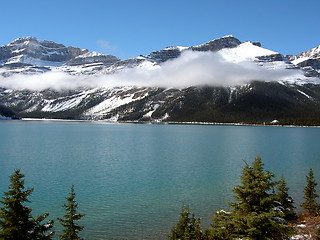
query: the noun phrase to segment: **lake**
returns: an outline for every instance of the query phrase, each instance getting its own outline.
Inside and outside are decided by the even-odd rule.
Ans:
[[[182,204],[187,204],[197,217],[201,217],[203,226],[207,227],[210,223],[213,212],[221,208],[228,209],[228,202],[233,201],[232,188],[240,182],[241,171],[246,159],[250,164],[256,156],[261,156],[267,170],[275,174],[278,180],[283,173],[289,187],[289,192],[298,206],[302,202],[303,190],[309,169],[313,168],[316,179],[320,182],[320,128],[249,126],[179,125],[125,124],[111,124],[99,122],[43,121],[0,121],[0,186],[1,194],[8,189],[9,177],[15,168],[20,168],[25,175],[25,186],[34,188],[30,205],[33,209],[33,215],[49,211],[51,219],[64,216],[62,205],[66,202],[65,197],[69,195],[71,184],[75,185],[76,199],[79,204],[79,212],[86,214],[80,223],[86,227],[80,235],[89,240],[111,239],[118,240],[165,239],[178,219]],[[56,220],[55,227],[59,235],[59,224]]]

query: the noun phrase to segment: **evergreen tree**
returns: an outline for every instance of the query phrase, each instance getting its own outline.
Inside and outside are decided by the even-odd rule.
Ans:
[[[33,232],[30,232],[32,237],[31,238],[31,239],[44,240],[48,240],[52,239],[52,235],[55,233],[53,231],[46,233],[49,230],[53,227],[54,221],[52,220],[48,220],[50,221],[45,224],[42,224],[42,220],[43,222],[47,216],[48,218],[49,214],[47,213],[45,213],[33,219],[34,224],[33,225]]]
[[[276,208],[276,197],[273,192],[276,184],[273,180],[274,174],[264,170],[262,161],[260,157],[256,157],[251,167],[246,163],[242,171],[241,180],[241,185],[236,186],[233,190],[234,194],[235,202],[229,204],[233,208],[228,215],[215,217],[211,230],[213,234],[219,233],[220,237],[225,233],[225,239],[250,239],[254,240],[275,239],[287,239],[292,232],[292,228],[288,227],[283,218],[283,213]]]
[[[319,205],[316,201],[316,200],[319,196],[316,192],[316,188],[317,184],[316,179],[315,181],[313,171],[314,170],[310,169],[309,174],[310,175],[306,176],[307,185],[304,190],[304,196],[305,200],[301,205],[309,214],[314,215],[318,215],[319,213]]]
[[[294,202],[292,198],[288,193],[289,188],[288,188],[283,175],[282,176],[279,182],[278,181],[277,189],[278,191],[276,197],[277,203],[279,203],[279,207],[283,213],[284,215],[284,219],[288,221],[290,221],[296,218],[296,214],[294,210],[295,206],[294,207]]]
[[[169,236],[169,240],[199,240],[203,239],[202,237],[202,233],[200,225],[200,219],[196,219],[194,215],[190,213],[189,207],[183,205],[180,214],[180,218],[177,224],[171,230],[171,235]]]
[[[84,227],[77,224],[76,221],[80,220],[84,215],[77,212],[78,206],[78,205],[75,200],[74,184],[73,186],[72,184],[70,195],[69,197],[66,197],[67,202],[68,203],[63,205],[66,211],[66,215],[65,213],[64,218],[65,219],[59,218],[58,219],[63,227],[64,227],[63,232],[64,232],[61,236],[60,234],[60,239],[65,240],[72,240],[83,239],[78,236],[78,235],[81,230],[83,230]]]
[[[40,223],[48,216],[48,213],[43,214],[34,219],[31,214],[32,209],[24,205],[24,203],[29,202],[28,197],[33,193],[33,189],[24,190],[24,174],[21,174],[18,168],[10,177],[10,181],[9,190],[4,193],[3,201],[0,202],[5,206],[1,207],[0,218],[0,225],[1,229],[0,234],[0,239],[9,240],[18,240],[22,239],[27,240],[35,240],[39,239],[44,240],[51,239],[53,232],[46,234],[53,226],[53,222],[52,220],[45,224]]]
[[[271,173],[264,170],[262,161],[260,157],[257,157],[252,164],[252,167],[247,164],[243,169],[241,179],[241,185],[235,187],[232,191],[236,194],[235,197],[236,202],[230,204],[234,209],[232,212],[233,223],[234,223],[236,233],[238,233],[240,237],[247,237],[250,239],[271,239],[280,234],[279,230],[284,227],[281,221],[272,220],[281,214],[274,210],[275,204],[275,199],[273,194],[271,193],[276,183],[272,180],[275,176]],[[283,239],[280,235],[278,239]]]
[[[214,217],[212,219],[213,222],[210,227],[205,233],[205,239],[212,240],[232,240],[234,236],[234,226],[232,222],[231,215],[231,213],[223,210],[221,210],[216,212]]]

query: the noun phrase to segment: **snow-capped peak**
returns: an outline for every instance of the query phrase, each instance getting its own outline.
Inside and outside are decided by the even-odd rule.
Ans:
[[[225,48],[220,50],[219,52],[226,60],[234,62],[248,61],[252,61],[261,56],[265,56],[269,55],[278,54],[278,53],[271,50],[270,50],[257,46],[251,42],[247,41],[247,42],[242,43],[236,47],[232,48]]]
[[[66,47],[62,44],[58,44],[54,42],[46,40],[39,40],[38,38],[31,36],[26,36],[28,37],[24,37],[18,38],[13,41],[7,45],[6,46],[18,48],[20,49],[28,47],[37,47],[54,48],[61,48]]]
[[[24,37],[18,38],[14,40],[10,43],[8,45],[10,46],[23,43],[23,42],[30,41],[38,41],[38,39],[34,37],[30,36],[28,36]]]
[[[293,56],[291,57],[292,63],[297,64],[301,63],[302,62],[307,61],[309,59],[313,59],[320,58],[320,45],[307,51],[301,53],[295,56]]]

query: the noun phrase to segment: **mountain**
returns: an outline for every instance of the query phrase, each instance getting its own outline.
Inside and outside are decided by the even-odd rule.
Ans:
[[[316,77],[320,77],[320,46],[319,46],[312,49],[301,53],[295,56],[289,56],[290,61],[294,62],[293,63],[301,68],[306,71],[306,73],[310,76]]]
[[[99,70],[104,66],[109,66],[121,59],[111,55],[105,55],[94,52],[90,52],[86,49],[82,49],[73,47],[67,47],[62,44],[58,44],[51,41],[39,40],[33,37],[24,37],[15,40],[7,45],[0,47],[0,66],[1,68],[0,73],[4,76],[10,76],[11,74],[22,73],[26,74],[31,73],[41,73],[56,70],[76,74],[79,72],[88,72],[89,68],[91,73]]]
[[[76,57],[80,55],[88,52],[88,50],[83,50],[78,48],[70,47],[65,47],[64,45],[55,43],[50,41],[45,41],[39,40],[33,37],[23,37],[15,40],[9,44],[4,46],[0,47],[0,59],[1,67],[6,70],[2,73],[5,75],[9,75],[13,73],[17,73],[22,72],[26,73],[31,72],[41,72],[48,71],[51,70],[45,66],[58,66],[67,61]]]
[[[73,119],[85,119],[117,121],[188,122],[256,123],[269,123],[276,119],[282,124],[313,125],[320,125],[320,90],[319,67],[319,47],[294,56],[288,56],[263,48],[259,42],[243,42],[232,36],[227,36],[196,46],[185,47],[177,46],[169,47],[130,59],[121,60],[115,56],[101,54],[84,49],[69,47],[49,41],[39,40],[32,37],[19,38],[0,48],[0,103],[23,117]],[[22,90],[5,84],[15,80],[17,76],[35,77],[35,81],[51,72],[73,77],[72,81],[80,82],[78,87],[57,90],[50,88],[36,90],[28,87]],[[80,84],[83,79],[94,80],[101,77],[123,76],[127,84],[101,86]],[[177,87],[148,84],[158,77],[161,73],[161,81],[171,80],[173,85],[179,78],[186,82],[190,76],[196,79],[198,84],[192,83]],[[218,84],[207,84],[203,79],[222,78]],[[146,78],[142,84],[135,85],[135,78]]]

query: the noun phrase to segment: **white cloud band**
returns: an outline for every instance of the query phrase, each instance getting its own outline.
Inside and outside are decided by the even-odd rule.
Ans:
[[[199,86],[203,85],[216,86],[228,86],[244,84],[254,80],[261,81],[273,81],[293,78],[303,77],[302,71],[298,70],[286,69],[282,68],[269,70],[253,62],[246,61],[234,63],[226,60],[219,53],[205,52],[185,51],[177,58],[149,68],[128,68],[112,74],[100,75],[83,75],[77,76],[71,75],[61,72],[50,72],[31,75],[17,74],[6,78],[0,77],[0,86],[13,89],[43,90],[48,88],[57,90],[70,89],[75,89],[81,87],[87,87],[91,88],[100,87],[132,86],[147,87],[164,87],[183,88],[191,86]]]

